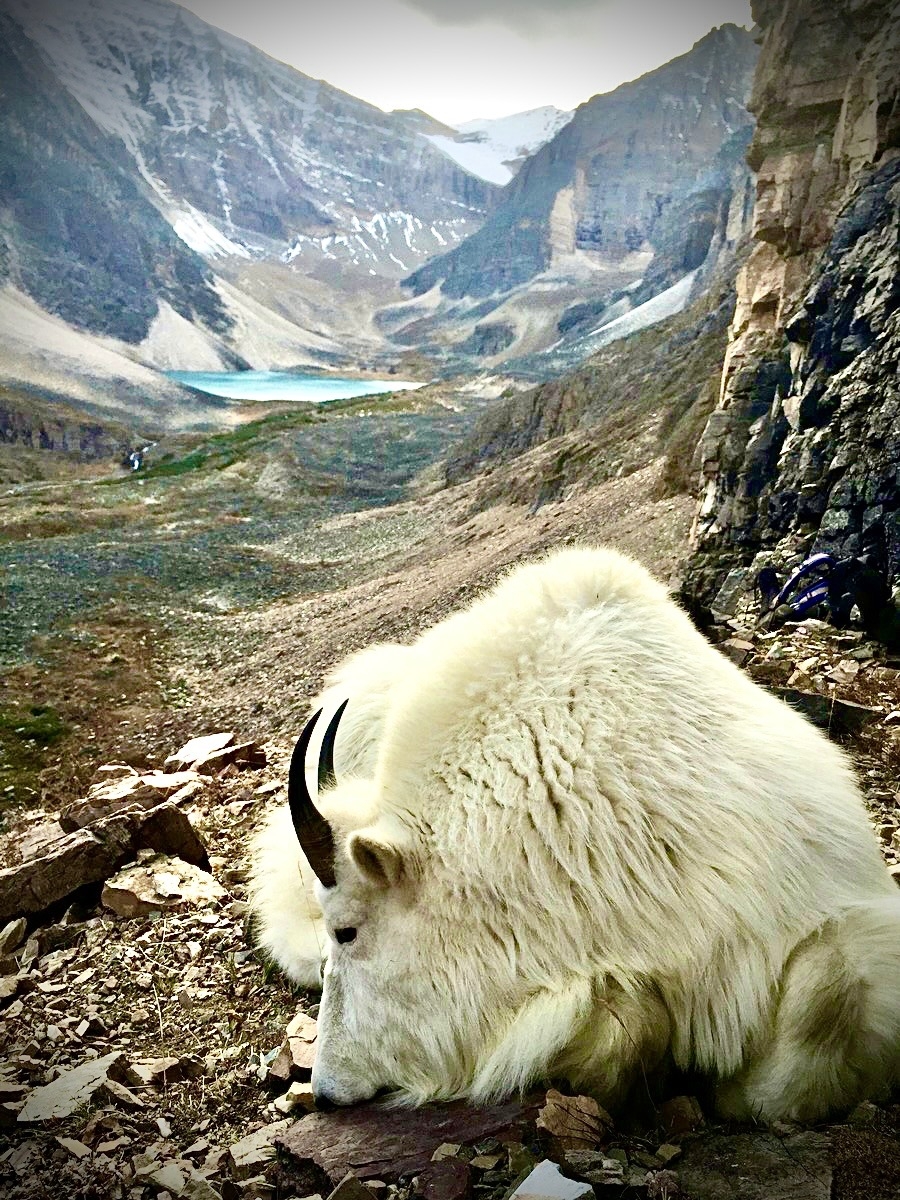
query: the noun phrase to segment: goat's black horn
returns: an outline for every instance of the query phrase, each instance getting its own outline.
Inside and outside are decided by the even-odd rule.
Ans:
[[[293,825],[302,849],[314,873],[325,887],[332,887],[335,883],[334,861],[335,857],[335,846],[331,827],[317,810],[307,787],[305,770],[306,756],[315,726],[322,713],[319,709],[306,724],[294,748],[289,769],[288,798]],[[333,783],[335,779],[333,758],[334,742],[338,725],[346,705],[345,700],[330,722],[323,739],[318,771],[318,785],[320,789]]]
[[[345,700],[336,711],[329,724],[323,737],[319,758],[317,784],[319,791],[334,785],[336,781],[334,766],[334,745],[337,729],[344,712],[347,706],[348,700]]]

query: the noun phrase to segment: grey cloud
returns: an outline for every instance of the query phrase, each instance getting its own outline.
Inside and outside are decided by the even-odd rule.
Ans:
[[[401,0],[404,4],[441,24],[449,26],[464,26],[493,21],[524,32],[575,32],[579,18],[624,8],[622,0]],[[644,17],[656,15],[667,24],[689,23],[705,18],[709,20],[709,27],[733,20],[744,21],[750,16],[747,0],[644,0],[636,4]]]
[[[547,0],[403,0],[409,7],[419,11],[441,24],[450,25],[463,25],[480,23],[492,20],[513,28],[532,30],[539,26],[546,26],[564,16],[593,11],[604,5],[602,0]]]

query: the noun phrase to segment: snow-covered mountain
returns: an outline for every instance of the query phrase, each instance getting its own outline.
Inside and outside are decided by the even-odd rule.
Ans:
[[[387,367],[409,355],[452,367],[502,364],[608,334],[616,321],[695,271],[739,228],[747,175],[742,152],[752,123],[744,104],[756,49],[749,34],[728,26],[709,35],[689,54],[568,114],[550,106],[452,130],[418,109],[388,113],[282,64],[167,0],[6,0],[0,12],[0,304],[0,382],[40,388],[104,410],[113,401],[177,419],[197,399],[157,372],[255,367]],[[525,156],[507,187],[497,184]]]
[[[554,137],[573,117],[575,111],[564,111],[549,105],[501,118],[491,119],[478,119],[459,125],[455,134],[451,135],[442,132],[428,135],[431,142],[466,170],[490,182],[502,185],[507,184],[524,161]]]

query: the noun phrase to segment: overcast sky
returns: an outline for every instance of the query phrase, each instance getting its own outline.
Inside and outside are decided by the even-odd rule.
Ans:
[[[499,117],[550,103],[567,110],[686,51],[711,28],[729,21],[751,26],[749,0],[179,0],[203,19],[256,45],[269,54],[385,109],[418,107],[451,125],[478,117]]]

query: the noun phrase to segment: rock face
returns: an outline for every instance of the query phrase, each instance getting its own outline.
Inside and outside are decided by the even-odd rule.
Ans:
[[[752,9],[762,31],[762,53],[750,106],[759,120],[748,158],[757,175],[753,250],[738,280],[738,296],[719,400],[700,443],[704,489],[694,531],[697,546],[685,587],[694,597],[709,601],[730,569],[780,545],[796,552],[870,553],[879,569],[894,582],[900,575],[900,400],[896,372],[900,343],[900,248],[897,241],[900,198],[900,5],[896,0],[840,0],[825,6],[810,0],[757,0]]]
[[[59,407],[54,408],[0,396],[0,443],[20,445],[34,449],[48,450],[79,455],[79,459],[87,461],[117,458],[124,460],[133,442],[125,429],[81,418],[75,413]]]

